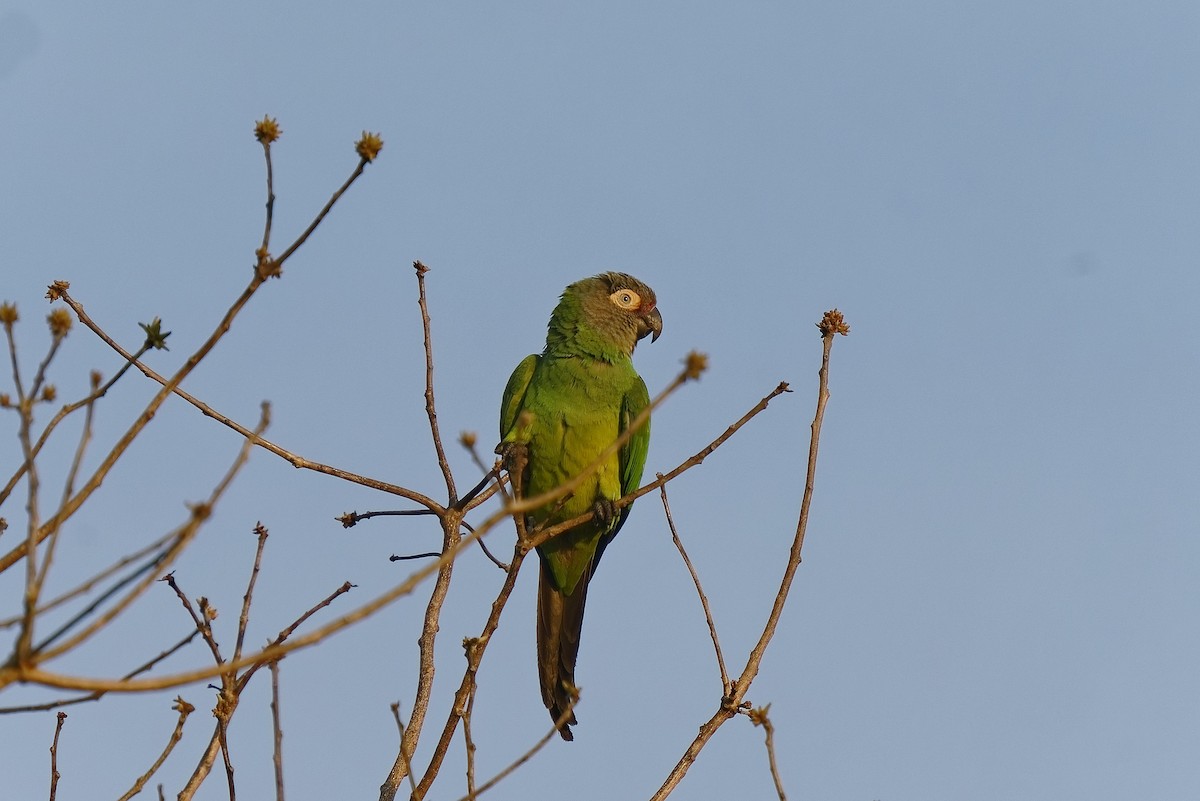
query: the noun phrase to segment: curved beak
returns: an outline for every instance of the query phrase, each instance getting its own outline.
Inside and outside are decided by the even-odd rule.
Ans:
[[[657,340],[661,334],[663,325],[662,317],[658,309],[654,308],[650,313],[645,315],[640,318],[639,333],[638,339],[644,338],[648,334],[652,335],[650,340],[653,342]]]

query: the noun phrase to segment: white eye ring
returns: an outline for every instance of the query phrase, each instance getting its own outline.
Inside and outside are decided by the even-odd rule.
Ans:
[[[637,309],[641,303],[641,299],[638,293],[629,289],[623,289],[615,292],[610,295],[610,301],[620,308],[625,309]]]

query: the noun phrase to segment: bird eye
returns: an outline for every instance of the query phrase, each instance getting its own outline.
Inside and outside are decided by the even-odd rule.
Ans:
[[[641,302],[641,297],[636,292],[626,289],[615,291],[610,296],[610,300],[621,309],[635,309],[639,307]]]

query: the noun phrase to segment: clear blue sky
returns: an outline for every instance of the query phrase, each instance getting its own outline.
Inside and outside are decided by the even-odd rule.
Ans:
[[[565,283],[608,268],[632,272],[657,289],[666,332],[635,359],[652,389],[665,385],[691,348],[710,354],[711,370],[658,414],[647,472],[673,468],[784,379],[796,389],[672,490],[673,512],[708,589],[731,667],[739,669],[773,598],[797,511],[820,352],[814,321],[836,305],[854,329],[836,345],[815,502],[797,587],[749,700],[770,704],[788,797],[832,801],[1200,798],[1200,656],[1197,523],[1200,253],[1200,8],[1194,3],[1017,3],[257,3],[22,3],[0,6],[0,296],[20,304],[22,357],[32,365],[44,348],[45,284],[60,278],[111,333],[136,345],[139,321],[162,316],[173,348],[150,359],[169,371],[202,339],[247,280],[262,228],[263,164],[251,125],[265,113],[277,117],[275,242],[291,239],[354,166],[353,143],[363,129],[382,132],[386,149],[309,243],[257,297],[187,388],[233,418],[252,423],[262,398],[274,402],[273,440],[307,457],[433,493],[441,486],[424,423],[413,259],[428,263],[443,431],[475,430],[490,447],[502,385],[519,358],[541,348],[546,318]],[[593,583],[578,677],[584,692],[575,744],[556,743],[493,793],[496,798],[646,798],[714,708],[721,691],[699,606],[654,497],[642,499]],[[332,519],[343,511],[397,507],[393,499],[301,471],[259,451],[175,575],[187,593],[214,600],[228,651],[259,519],[272,531],[248,641],[261,643],[346,579],[359,585],[339,611],[383,592],[407,573],[387,555],[436,548],[436,527],[417,521],[379,520],[345,532]],[[374,798],[396,752],[389,702],[411,700],[422,600],[410,599],[282,667],[288,798]],[[57,587],[184,520],[184,503],[205,497],[239,446],[236,436],[180,403],[170,403],[64,538]],[[118,797],[147,766],[172,728],[171,693],[72,708],[60,745],[60,799]],[[504,766],[547,728],[534,673],[533,572],[523,576],[481,675],[475,735],[481,777]],[[678,790],[678,799],[772,798],[760,733],[743,719],[725,727]],[[156,587],[114,639],[55,668],[115,676],[179,636],[188,622],[165,587]],[[425,747],[462,670],[460,639],[478,632],[501,576],[474,553],[462,561],[441,631],[439,690]],[[53,714],[0,719],[6,797],[45,798]],[[266,674],[245,698],[232,730],[240,797],[271,797]],[[80,396],[92,367],[111,375],[117,362],[88,332],[74,331],[52,377],[64,399]],[[179,692],[199,709],[160,780],[176,793],[210,732],[212,692],[196,685]],[[96,451],[122,431],[153,388],[131,375],[99,411]],[[14,415],[0,416],[7,473],[16,456]],[[0,581],[0,611],[15,608],[19,575]],[[453,798],[463,785],[457,756],[438,797]],[[199,645],[167,665],[173,671],[207,662]],[[461,485],[476,476],[465,454],[451,449]],[[213,776],[200,797],[226,798],[222,776]],[[1,512],[21,530],[19,501]],[[0,702],[43,697],[16,689]]]

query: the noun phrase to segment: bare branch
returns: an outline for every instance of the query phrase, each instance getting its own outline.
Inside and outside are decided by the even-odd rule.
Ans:
[[[194,711],[194,707],[180,697],[177,697],[172,707],[179,715],[175,726],[164,749],[146,773],[142,774],[128,791],[120,797],[119,801],[128,801],[143,790],[145,786],[166,760],[181,739],[184,725],[190,713]]]
[[[241,657],[248,621],[249,613],[254,587],[261,568],[262,557],[269,531],[259,521],[254,528],[257,541],[255,557],[250,577],[248,581],[247,589],[243,597],[243,603],[239,619],[234,656],[235,660]]]
[[[269,666],[271,677],[271,686],[272,698],[270,706],[272,719],[273,743],[273,763],[275,775],[276,801],[285,801],[282,744],[283,736],[281,724],[279,686],[279,661],[272,661]]]
[[[433,383],[434,365],[432,349],[431,320],[428,309],[425,276],[429,268],[419,261],[414,261],[413,266],[416,272],[418,283],[418,302],[421,314],[426,365],[425,374],[425,406],[439,465],[443,475],[447,490],[449,507],[455,505],[457,498],[454,479],[447,459],[438,425]]]
[[[97,584],[121,569],[155,551],[162,549],[174,536],[173,532],[167,534],[138,550],[123,557],[111,565],[80,584],[38,607],[37,614],[41,615],[88,592]],[[21,616],[14,616],[0,620],[0,629],[7,628],[20,623]],[[135,572],[140,574],[142,570],[149,569],[148,566],[142,566]],[[162,557],[157,555],[150,561],[151,565]],[[44,647],[44,642],[39,647]]]
[[[472,801],[480,795],[489,790],[529,761],[553,739],[558,736],[562,726],[566,725],[571,719],[574,708],[578,701],[578,688],[576,688],[576,694],[559,718],[554,722],[554,726],[527,751],[472,793],[463,797],[458,801]]]
[[[269,423],[269,405],[264,403],[258,426],[243,443],[230,467],[211,493],[207,501],[192,506],[190,519],[172,534],[171,544],[158,560],[153,563],[153,567],[161,569],[170,565],[195,537],[201,527],[208,519],[212,510],[223,495],[245,463],[256,438]],[[35,658],[37,662],[43,663],[75,647],[98,632],[138,598],[155,580],[151,573],[143,578],[117,603],[84,629],[54,648],[39,648]],[[0,686],[6,683],[4,671],[0,669]]]
[[[750,653],[742,673],[729,689],[729,693],[722,698],[718,710],[700,727],[700,731],[673,768],[658,791],[651,797],[651,801],[662,801],[673,791],[693,764],[701,751],[720,727],[740,711],[749,708],[749,704],[743,700],[759,669],[766,648],[773,636],[801,559],[801,553],[813,490],[820,433],[825,406],[829,397],[828,384],[828,371],[833,338],[838,333],[845,335],[849,330],[837,309],[826,313],[821,325],[823,345],[822,364],[819,373],[819,387],[816,411],[811,428],[811,438],[805,485],[797,528],[779,589],[760,638]]]
[[[0,708],[0,714],[6,714],[37,711],[45,711],[61,707],[97,700],[107,693],[103,691],[96,691],[82,696],[39,704]],[[123,678],[128,679],[150,670],[159,662],[165,659],[188,644],[200,633],[193,628],[187,635],[170,647],[128,673]]]
[[[51,761],[51,775],[49,795],[49,801],[55,801],[57,785],[58,781],[61,777],[57,765],[57,756],[59,739],[67,714],[60,711],[56,717],[56,724],[55,731],[50,749]]]
[[[439,558],[411,574],[406,580],[362,606],[303,636],[243,657],[228,667],[238,669],[259,662],[265,662],[313,645],[373,614],[409,594],[426,579],[437,572],[443,564],[456,559],[462,549],[487,533],[500,521],[513,515],[507,506],[489,517],[469,535],[464,537],[453,547],[445,550]],[[67,689],[102,690],[109,692],[134,692],[175,687],[209,678],[219,673],[219,669],[205,667],[153,679],[128,681],[60,674],[38,668],[27,670],[20,674],[23,681]],[[787,390],[787,384],[781,384],[745,415],[706,447],[665,475],[615,502],[617,509],[656,489],[700,463],[752,418],[765,409],[770,400]],[[591,518],[591,512],[542,531],[523,542],[520,548],[527,550],[563,531]],[[0,668],[0,687],[17,678],[11,672]]]
[[[411,766],[411,757],[404,744],[405,740],[405,733],[406,729],[400,714],[399,707],[399,701],[390,705],[392,711],[399,731],[400,741],[400,749],[399,758],[402,762],[405,775],[407,775],[411,791],[415,796],[417,789]]]
[[[36,458],[54,430],[62,420],[79,409],[86,407],[105,395],[110,388],[125,374],[130,366],[148,350],[148,346],[143,345],[134,356],[128,358],[113,378],[82,399],[62,407],[44,428],[33,448],[33,454]],[[25,474],[26,466],[23,462],[0,492],[0,505],[4,502],[19,481]]]
[[[770,772],[775,785],[779,801],[786,801],[786,797],[776,760],[774,744],[774,728],[768,716],[770,703],[762,707],[753,709],[746,713],[755,727],[760,725],[764,728],[765,736],[765,747],[767,751]]]
[[[359,162],[347,180],[335,192],[306,229],[285,251],[274,263],[280,267],[306,241],[328,214],[340,198],[363,172],[368,160],[363,157]]]
[[[727,692],[731,687],[711,610],[708,599],[704,591],[698,575],[678,535],[669,504],[665,485],[660,488],[662,502],[673,541],[683,560],[698,592],[714,647],[721,677],[722,692]],[[657,474],[658,479],[663,478],[662,474]]]
[[[363,476],[304,458],[260,436],[255,439],[255,444],[278,456],[299,469],[305,469],[331,476],[414,501],[436,513],[441,511],[442,507],[426,496],[403,487]],[[130,354],[87,315],[80,303],[65,295],[63,300],[69,304],[81,322],[116,352],[131,362],[143,375],[166,388],[168,380]],[[170,390],[206,416],[235,431],[244,438],[252,437],[253,433],[250,429],[209,406],[174,384]],[[0,558],[0,572],[6,567],[4,560]]]

